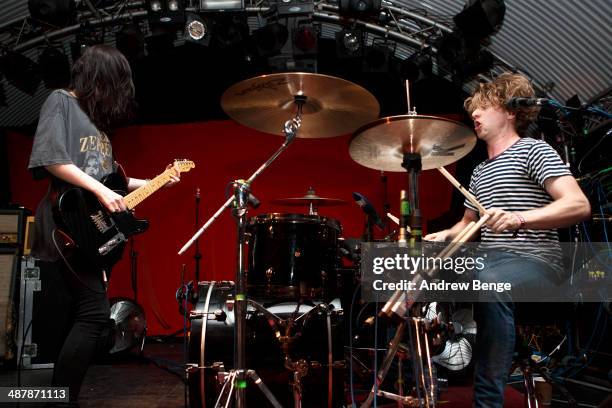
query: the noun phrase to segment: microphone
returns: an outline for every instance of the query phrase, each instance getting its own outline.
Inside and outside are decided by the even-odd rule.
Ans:
[[[360,206],[366,215],[370,216],[372,220],[381,230],[385,228],[385,224],[382,220],[378,214],[376,210],[369,200],[363,195],[354,191],[352,194],[356,204]]]
[[[531,98],[517,97],[513,97],[506,102],[505,106],[510,109],[515,109],[523,107],[542,106],[551,104],[551,100],[546,98]]]

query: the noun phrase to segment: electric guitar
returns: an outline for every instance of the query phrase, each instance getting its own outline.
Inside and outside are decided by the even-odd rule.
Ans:
[[[108,188],[123,196],[128,211],[116,212],[110,212],[100,203],[95,195],[89,191],[78,187],[71,188],[61,195],[54,206],[54,218],[59,230],[69,239],[70,244],[74,245],[101,269],[109,271],[112,266],[121,259],[127,240],[130,236],[142,233],[148,229],[148,221],[134,218],[133,210],[136,206],[162,187],[170,180],[175,168],[180,172],[186,172],[195,167],[194,162],[187,160],[175,160],[173,168],[169,168],[142,186],[127,195],[127,180],[123,172],[118,172],[107,175],[100,181]]]

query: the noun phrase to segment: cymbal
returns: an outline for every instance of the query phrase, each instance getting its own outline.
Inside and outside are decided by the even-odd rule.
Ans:
[[[344,205],[348,204],[348,201],[341,199],[330,198],[320,197],[314,194],[309,193],[304,196],[300,197],[283,198],[274,200],[273,199],[272,203],[287,206],[307,206],[312,204],[316,207],[335,206]]]
[[[423,170],[432,169],[450,164],[467,155],[473,148],[476,142],[476,137],[473,131],[464,124],[451,120],[434,116],[410,115],[403,115],[383,118],[377,120],[362,127],[355,132],[350,142],[349,152],[352,159],[363,166],[378,170],[394,172],[402,172],[407,171],[401,166],[404,153],[417,153],[421,155]]]
[[[298,72],[264,75],[242,81],[227,89],[221,99],[221,107],[231,118],[245,126],[270,134],[283,135],[284,123],[294,117],[297,111],[295,96],[307,97],[303,106],[301,127],[297,134],[297,138],[328,138],[350,133],[359,127],[377,118],[379,114],[379,104],[375,97],[364,88],[346,80],[326,75]]]

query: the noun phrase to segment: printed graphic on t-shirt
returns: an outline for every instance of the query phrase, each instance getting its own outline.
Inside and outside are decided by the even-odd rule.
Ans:
[[[100,175],[104,175],[112,172],[112,151],[109,139],[104,132],[100,132],[98,135],[79,138],[80,152],[81,154],[85,154],[81,167],[85,173],[98,179]]]

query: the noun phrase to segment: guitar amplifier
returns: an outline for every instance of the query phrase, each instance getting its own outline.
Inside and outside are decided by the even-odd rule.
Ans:
[[[21,367],[25,369],[33,369],[52,368],[61,348],[68,327],[69,295],[56,263],[40,261],[32,257],[26,256],[21,261],[20,295],[18,327],[16,344]]]
[[[14,342],[15,326],[15,299],[17,276],[17,272],[19,264],[19,248],[6,248],[0,247],[0,360],[12,360],[15,356],[15,346]]]
[[[31,212],[25,208],[18,208],[16,209],[0,209],[0,245],[15,246],[21,247],[24,242],[25,222],[26,218]]]

